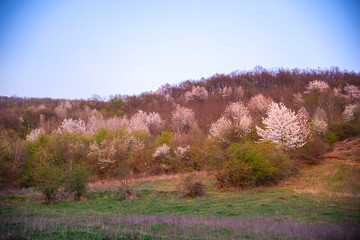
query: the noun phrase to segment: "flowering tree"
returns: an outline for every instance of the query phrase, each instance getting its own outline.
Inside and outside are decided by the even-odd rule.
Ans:
[[[282,103],[277,103],[273,102],[269,107],[267,111],[267,117],[263,119],[263,124],[265,124],[265,129],[260,128],[256,126],[257,132],[260,137],[264,140],[272,141],[277,145],[282,148],[298,148],[304,145],[307,141],[310,134],[308,128],[299,121],[299,117],[293,111],[289,109]]]
[[[242,137],[248,134],[251,130],[252,119],[246,106],[241,102],[236,102],[234,103],[230,103],[225,110],[223,116],[216,122],[212,124],[209,131],[210,137],[222,143],[229,143],[233,139]]]
[[[170,153],[170,147],[168,146],[164,143],[164,144],[156,148],[156,149],[152,156],[153,156],[153,159],[162,158],[168,158]]]
[[[188,154],[190,147],[188,144],[186,147],[180,147],[182,146],[177,147],[177,148],[174,152],[176,156],[182,159],[184,159],[188,158]]]
[[[318,106],[313,116],[312,126],[312,130],[317,134],[320,135],[324,135],[328,128],[327,120],[327,116],[325,110]]]
[[[345,98],[348,103],[353,103],[359,101],[360,101],[360,89],[357,87],[356,86],[347,84],[344,89],[344,90],[346,93]]]
[[[233,127],[231,121],[225,117],[221,117],[221,118],[216,121],[216,122],[212,124],[209,130],[209,134],[210,138],[212,138],[221,143],[229,143],[229,141],[228,139],[231,134],[231,131]]]
[[[107,129],[112,130],[110,131],[115,131],[116,129],[125,128],[129,127],[129,120],[125,117],[122,118],[118,117],[113,117],[106,120],[106,125]]]
[[[148,131],[155,134],[161,130],[164,124],[164,122],[161,118],[159,114],[154,112],[152,113],[146,114],[148,113],[141,111],[143,110],[139,110],[130,120],[130,128],[134,130],[143,130]]]
[[[90,144],[90,148],[89,150],[88,157],[97,159],[96,160],[100,170],[103,171],[106,169],[113,167],[116,162],[116,157],[115,159],[116,151],[116,150],[114,141],[107,142],[109,141],[103,141],[99,144],[95,142],[94,142]]]
[[[329,90],[330,88],[328,84],[326,82],[318,80],[316,80],[309,82],[310,83],[306,86],[306,90],[305,93],[310,93],[317,90],[318,91],[322,92],[326,90]]]
[[[348,104],[350,105],[346,105],[344,112],[342,114],[343,118],[345,122],[350,122],[354,120],[357,113],[359,113],[360,109],[360,108],[359,104]]]
[[[43,128],[36,128],[38,129],[34,129],[26,136],[26,140],[33,142],[37,141],[40,135],[44,132]]]
[[[235,87],[234,91],[233,91],[238,98],[242,98],[244,95],[244,91],[242,87],[240,86],[236,88]]]
[[[72,105],[70,101],[68,100],[64,101],[61,101],[55,109],[55,111],[58,117],[62,119],[64,119],[68,116],[67,115],[68,110],[72,109]]]
[[[222,96],[225,97],[229,97],[231,96],[233,92],[233,88],[228,86],[227,86],[223,88],[222,92]]]
[[[183,133],[188,133],[196,123],[195,116],[195,114],[193,110],[185,107],[181,107],[180,105],[176,105],[176,109],[172,114],[172,121],[173,127],[176,132]]]
[[[93,134],[101,127],[106,125],[104,124],[106,124],[102,114],[98,112],[97,113],[96,109],[90,117],[87,123],[86,130],[87,128],[87,133],[92,135]]]
[[[208,92],[204,87],[198,86],[197,87],[193,86],[192,91],[189,91],[185,92],[185,100],[188,101],[196,100],[197,101],[202,101],[207,99],[208,97]]]
[[[59,132],[67,131],[70,132],[74,132],[78,134],[85,134],[86,132],[86,126],[84,121],[79,119],[80,120],[74,120],[70,118],[71,119],[64,119],[62,123],[58,129]]]
[[[301,93],[297,93],[293,94],[293,103],[295,107],[300,108],[304,102],[304,100]]]
[[[268,107],[273,101],[270,97],[268,98],[265,97],[261,94],[257,94],[259,95],[254,96],[249,100],[248,107],[251,111],[260,115],[263,115],[266,111]]]

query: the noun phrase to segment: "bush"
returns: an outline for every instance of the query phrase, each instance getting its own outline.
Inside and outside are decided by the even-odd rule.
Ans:
[[[329,150],[329,146],[322,138],[318,137],[305,145],[301,148],[299,150],[298,154],[299,154],[298,158],[299,158],[307,164],[311,165],[318,164],[324,158],[321,156]]]
[[[276,183],[290,174],[291,164],[289,158],[277,149],[271,144],[266,142],[257,144],[247,142],[243,144],[236,143],[231,145],[228,149],[224,161],[218,162],[212,165],[213,170],[218,182],[218,186],[227,188],[230,187],[238,187],[243,188],[264,185],[271,183]]]
[[[185,177],[178,186],[179,196],[182,197],[200,197],[205,195],[205,190],[204,192],[205,185],[200,182],[201,181],[197,181],[194,179],[194,175],[189,175]]]
[[[360,133],[360,121],[356,123],[336,123],[330,124],[329,128],[329,132],[335,135],[340,141],[348,138],[353,137]]]
[[[74,195],[75,200],[80,200],[82,196],[86,193],[86,186],[89,180],[90,173],[86,167],[78,165],[70,172],[67,178],[65,187],[67,192],[68,192]]]
[[[35,162],[31,170],[31,176],[33,177],[36,188],[43,193],[46,203],[50,203],[54,201],[57,193],[60,187],[64,183],[65,177],[64,167],[60,165],[55,162],[53,155],[48,153],[45,149],[40,147],[34,154],[34,158]]]
[[[119,192],[118,201],[127,201],[135,198],[136,196],[130,189],[128,186],[124,186],[124,185],[119,187]]]

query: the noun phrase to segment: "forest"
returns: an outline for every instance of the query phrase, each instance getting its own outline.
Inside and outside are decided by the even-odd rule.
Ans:
[[[360,236],[359,223],[360,108],[360,73],[341,71],[336,67],[329,69],[285,69],[267,70],[259,66],[251,71],[236,71],[229,74],[219,74],[196,81],[188,80],[175,85],[165,84],[154,91],[132,96],[116,95],[103,99],[95,95],[88,99],[68,99],[0,97],[0,239],[195,239],[343,239],[356,239]]]
[[[185,81],[173,86],[169,84],[161,86],[157,91],[144,93],[136,96],[113,95],[106,101],[95,98],[81,100],[38,98],[1,97],[0,102],[1,150],[0,163],[1,176],[0,181],[1,186],[35,186],[53,184],[58,188],[73,171],[86,171],[95,179],[117,178],[117,173],[126,178],[207,170],[214,175],[218,182],[218,187],[227,188],[231,187],[248,188],[275,183],[297,172],[299,166],[303,164],[317,164],[321,162],[321,157],[337,141],[356,136],[360,129],[360,73],[344,72],[335,67],[328,70],[287,70],[283,69],[269,70],[257,66],[253,71],[242,72],[238,71],[225,75],[217,74],[209,78],[196,81]],[[58,190],[54,190],[47,198],[51,200]],[[48,170],[55,174],[47,175]]]

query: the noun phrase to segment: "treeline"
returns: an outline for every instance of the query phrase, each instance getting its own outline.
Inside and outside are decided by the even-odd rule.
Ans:
[[[115,177],[119,170],[127,176],[147,175],[204,170],[212,172],[218,181],[219,187],[239,187],[243,188],[275,183],[297,171],[297,165],[304,163],[313,164],[318,163],[322,153],[330,149],[335,141],[358,135],[360,128],[360,73],[341,72],[337,67],[329,70],[290,70],[280,69],[271,71],[258,67],[254,71],[244,72],[234,72],[228,75],[217,75],[198,81],[186,81],[174,86],[167,84],[161,87],[155,92],[141,94],[137,96],[127,96],[115,95],[105,101],[95,98],[84,100],[47,99],[8,97],[0,97],[0,160],[1,186],[15,185],[30,186],[37,186],[48,191],[48,187],[41,184],[58,182],[58,188],[64,179],[80,169],[85,169],[97,178]]]

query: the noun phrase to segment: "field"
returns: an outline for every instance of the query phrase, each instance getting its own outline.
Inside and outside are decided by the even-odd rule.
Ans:
[[[7,239],[360,239],[360,166],[342,160],[326,160],[323,164],[305,168],[296,176],[276,186],[263,187],[244,191],[234,189],[218,190],[212,177],[203,172],[196,175],[206,186],[206,196],[198,198],[179,198],[176,186],[181,182],[182,175],[177,175],[134,180],[129,184],[137,195],[133,200],[119,202],[117,198],[118,182],[94,183],[90,186],[87,200],[79,201],[64,201],[51,205],[40,203],[37,192],[15,190],[1,193],[0,226],[0,239]]]

